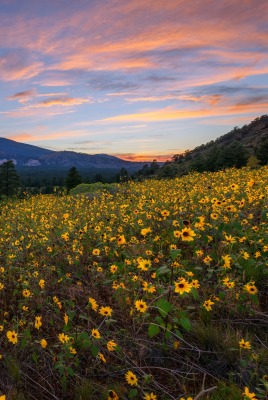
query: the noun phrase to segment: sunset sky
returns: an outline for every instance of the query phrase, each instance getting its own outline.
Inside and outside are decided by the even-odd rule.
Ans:
[[[180,152],[213,140],[237,126],[241,126],[268,112],[268,0],[41,0],[0,0],[0,136],[22,142],[55,150],[70,150],[92,154],[105,153],[132,160],[165,160]]]

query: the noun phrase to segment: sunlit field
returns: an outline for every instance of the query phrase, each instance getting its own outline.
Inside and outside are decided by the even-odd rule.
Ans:
[[[0,399],[78,399],[142,399],[146,400],[173,399],[265,399],[268,394],[268,297],[267,293],[268,259],[268,167],[255,170],[243,169],[215,173],[191,174],[180,179],[122,184],[114,195],[104,192],[95,197],[77,196],[41,195],[1,204],[0,224]]]

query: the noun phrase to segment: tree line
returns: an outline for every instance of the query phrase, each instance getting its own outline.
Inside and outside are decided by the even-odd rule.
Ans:
[[[130,180],[140,180],[152,177],[159,179],[171,178],[184,175],[192,171],[202,172],[207,171],[214,172],[219,170],[233,167],[240,168],[247,165],[251,167],[255,167],[268,164],[268,138],[256,149],[255,154],[250,154],[246,147],[237,141],[231,142],[229,145],[221,146],[214,142],[210,147],[208,151],[196,153],[187,150],[184,154],[174,155],[171,161],[167,161],[162,167],[155,160],[149,164],[145,164],[140,170],[131,175],[124,167],[117,173],[108,179],[97,173],[92,180],[84,179],[75,167],[70,168],[66,176],[53,177],[49,182],[47,177],[40,181],[40,178],[36,177],[27,181],[20,179],[15,166],[12,160],[7,161],[0,165],[0,196],[5,196],[10,197],[19,193],[28,192],[35,194],[41,193],[46,194],[53,193],[54,187],[60,187],[65,188],[68,192],[81,183],[91,183],[100,182],[104,183],[123,182]]]
[[[71,167],[66,176],[61,175],[57,176],[54,175],[53,171],[49,171],[46,176],[42,176],[42,174],[34,174],[27,177],[18,175],[14,161],[10,160],[0,164],[0,197],[4,196],[9,197],[15,195],[23,195],[24,193],[37,194],[41,193],[44,194],[49,194],[53,193],[55,187],[64,189],[68,192],[73,188],[82,183],[94,183],[99,182],[104,183],[123,182],[128,181],[131,177],[125,168],[121,168],[121,170],[115,174],[104,175],[97,173],[91,178],[82,176],[76,167]]]

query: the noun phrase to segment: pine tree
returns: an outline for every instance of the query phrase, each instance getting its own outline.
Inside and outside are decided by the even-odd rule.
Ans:
[[[264,140],[260,147],[257,149],[256,153],[257,157],[260,162],[261,165],[265,165],[268,164],[268,139],[267,139],[265,140]]]
[[[68,174],[66,178],[65,184],[68,191],[68,192],[73,188],[82,183],[82,180],[80,175],[76,168],[77,167],[72,167],[71,169],[70,167]]]
[[[0,196],[4,195],[8,197],[16,194],[18,191],[19,186],[20,182],[18,174],[17,174],[15,166],[12,160],[9,160],[0,165]]]

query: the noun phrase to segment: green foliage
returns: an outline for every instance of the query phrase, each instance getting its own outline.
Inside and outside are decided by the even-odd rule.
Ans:
[[[101,193],[102,191],[106,191],[112,194],[115,193],[118,189],[118,185],[116,184],[104,184],[100,182],[95,182],[97,183],[87,184],[83,183],[70,190],[70,194],[73,195],[88,194],[92,194]]]
[[[8,197],[14,195],[18,192],[19,184],[19,177],[16,171],[15,166],[12,160],[9,160],[0,165],[0,196],[4,195]]]
[[[78,171],[77,171],[76,167],[72,167],[71,169],[70,167],[68,174],[66,178],[65,184],[68,191],[68,192],[73,188],[74,188],[82,182],[81,177]]]
[[[256,152],[257,157],[260,162],[261,165],[265,165],[268,164],[268,139],[267,139],[259,146]]]
[[[230,383],[232,384],[230,384],[223,381],[218,383],[217,388],[216,390],[212,392],[210,399],[211,400],[221,400],[225,399],[232,400],[241,400],[241,390],[237,385]]]

